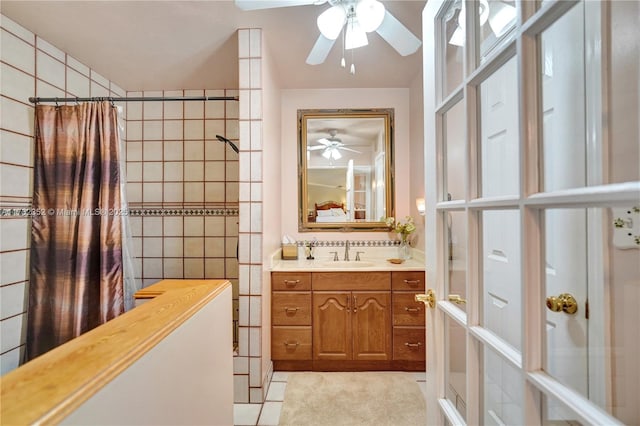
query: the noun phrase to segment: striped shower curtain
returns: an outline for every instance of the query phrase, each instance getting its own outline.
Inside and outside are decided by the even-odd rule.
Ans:
[[[115,317],[124,312],[124,298],[122,256],[122,235],[119,157],[119,138],[116,108],[105,101],[68,106],[37,105],[35,113],[35,150],[33,207],[26,354],[27,361]]]

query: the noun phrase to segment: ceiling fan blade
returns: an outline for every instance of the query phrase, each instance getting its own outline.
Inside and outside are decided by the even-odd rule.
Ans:
[[[318,139],[317,142],[322,144],[326,146],[331,145],[332,143],[331,141],[325,138],[320,138],[322,139]]]
[[[421,45],[421,41],[406,27],[403,24],[387,11],[386,12],[382,23],[376,31],[382,38],[386,41],[402,56],[407,56],[416,52]]]
[[[235,0],[235,5],[240,9],[245,11],[266,9],[283,7],[307,5],[316,5],[324,3],[327,0]]]
[[[359,151],[349,148],[342,146],[337,149],[348,151],[357,153],[361,153],[361,151]]]
[[[307,58],[306,63],[310,65],[317,65],[323,63],[328,55],[335,42],[336,41],[327,38],[320,34],[317,40]]]
[[[319,145],[315,146],[311,146],[307,147],[307,150],[310,151],[318,150],[322,149],[326,149],[326,146],[322,145]]]

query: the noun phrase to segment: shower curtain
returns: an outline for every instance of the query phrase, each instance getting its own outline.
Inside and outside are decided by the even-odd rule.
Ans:
[[[28,317],[27,326],[26,359],[31,359],[123,313],[125,309],[125,291],[123,281],[123,231],[122,220],[124,215],[122,186],[124,182],[120,168],[120,141],[117,109],[106,101],[68,106],[37,105],[35,113],[35,144],[34,183]]]

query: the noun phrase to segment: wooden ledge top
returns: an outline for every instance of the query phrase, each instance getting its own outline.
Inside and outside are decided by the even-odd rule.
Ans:
[[[0,424],[11,425],[58,423],[118,375],[155,346],[166,336],[186,321],[229,286],[231,282],[224,280],[164,280],[140,291],[142,298],[154,299],[54,349],[10,372],[0,378]]]

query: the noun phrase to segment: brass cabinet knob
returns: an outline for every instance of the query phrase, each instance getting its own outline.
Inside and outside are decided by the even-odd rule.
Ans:
[[[426,293],[427,294],[416,294],[415,297],[415,301],[418,302],[423,302],[423,303],[431,308],[435,308],[435,294],[432,289],[428,289]]]
[[[546,305],[548,309],[554,312],[558,312],[562,311],[568,314],[575,314],[578,309],[578,305],[576,300],[571,294],[567,293],[563,293],[558,296],[553,296],[547,297],[546,301]]]

